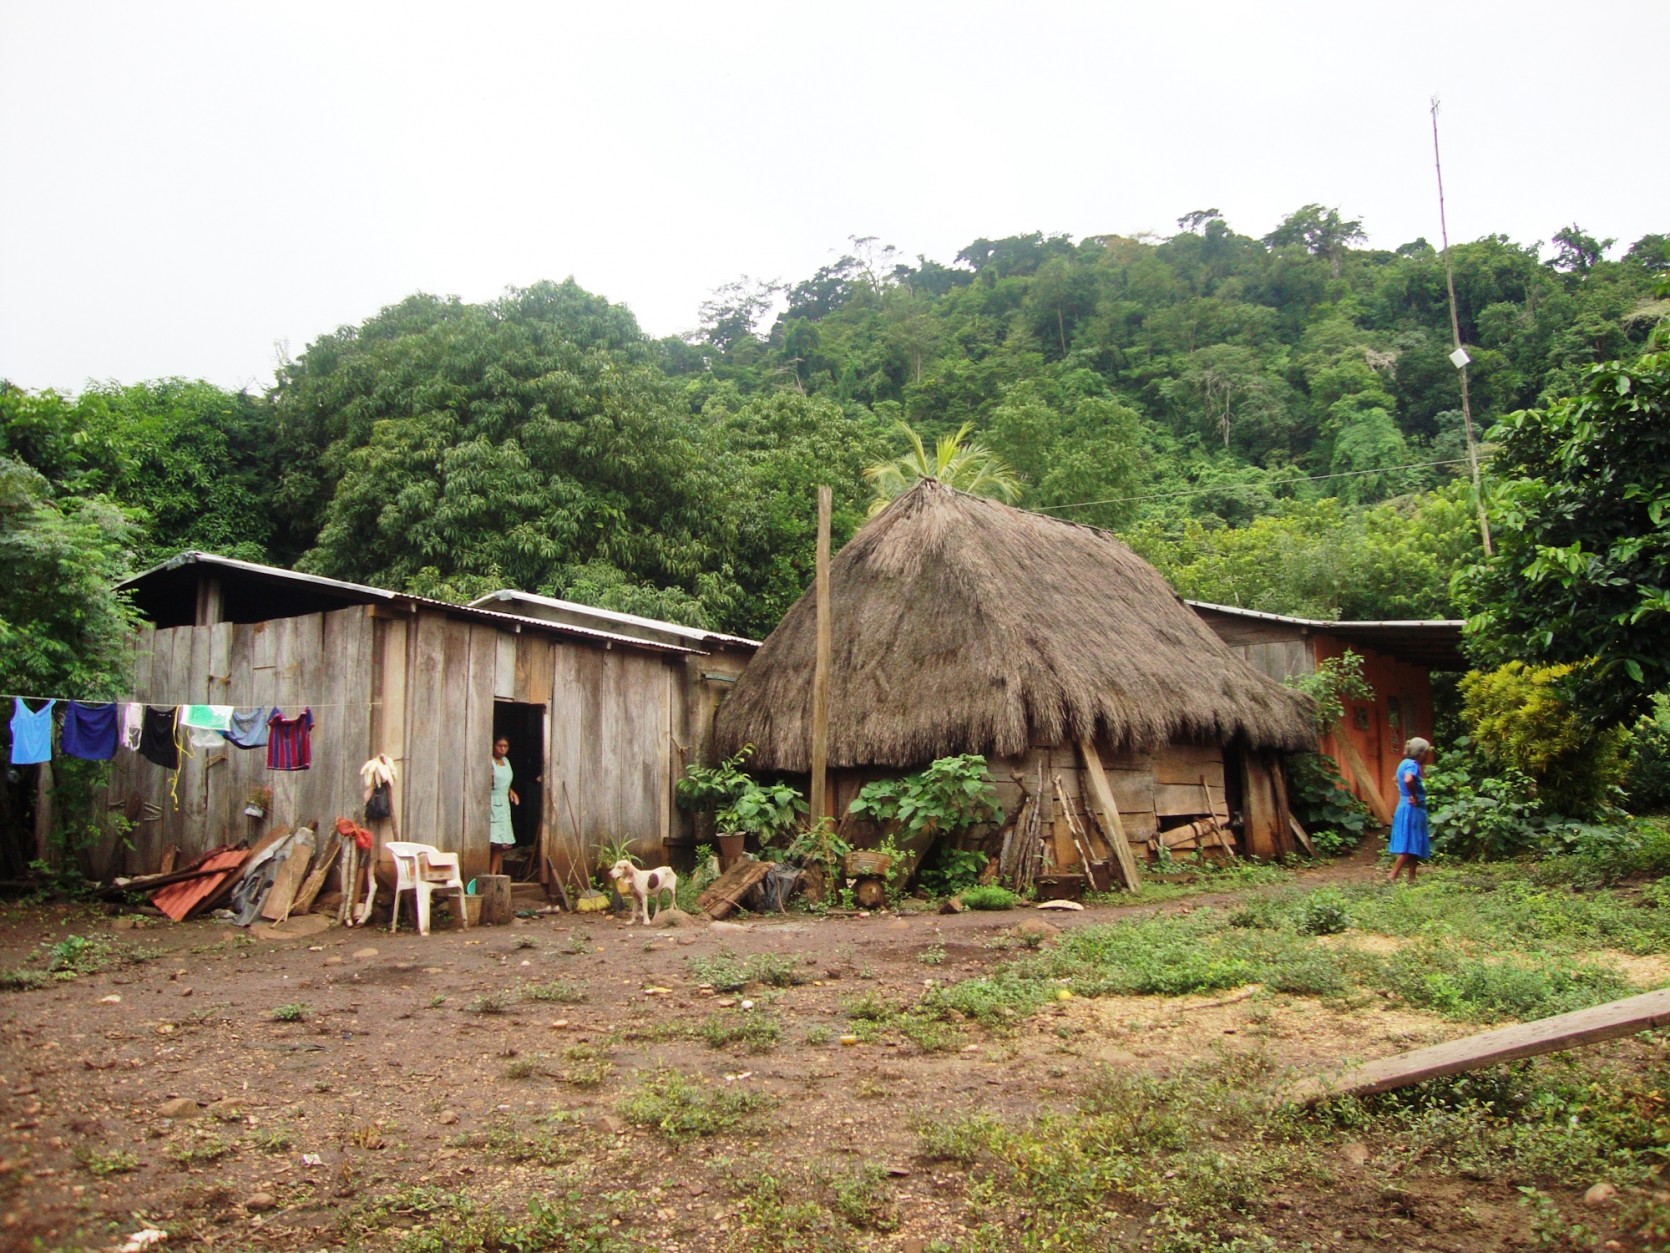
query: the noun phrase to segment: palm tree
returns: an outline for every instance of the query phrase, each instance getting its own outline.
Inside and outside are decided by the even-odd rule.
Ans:
[[[910,443],[911,450],[901,457],[867,467],[863,472],[876,492],[868,514],[872,517],[922,479],[931,478],[963,492],[1013,503],[1019,500],[1023,490],[1020,476],[993,452],[979,442],[964,442],[973,429],[973,422],[964,423],[956,433],[939,439],[931,456],[919,436],[905,421],[897,424]]]

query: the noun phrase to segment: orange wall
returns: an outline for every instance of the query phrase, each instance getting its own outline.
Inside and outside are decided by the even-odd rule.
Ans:
[[[1425,667],[1404,663],[1357,644],[1349,646],[1364,659],[1363,674],[1376,695],[1372,701],[1346,701],[1342,730],[1359,752],[1388,809],[1395,808],[1398,797],[1394,775],[1406,740],[1415,735],[1432,738],[1432,697],[1429,671]],[[1366,799],[1348,771],[1333,740],[1340,730],[1323,737],[1323,751],[1336,761],[1348,787],[1362,799]],[[1319,632],[1313,643],[1317,662],[1342,655],[1347,645]]]

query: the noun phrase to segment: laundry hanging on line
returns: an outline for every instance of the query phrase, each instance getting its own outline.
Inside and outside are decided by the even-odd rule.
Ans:
[[[108,761],[114,757],[118,742],[118,707],[112,703],[89,703],[71,700],[67,703],[61,735],[61,749],[66,755],[92,761]]]
[[[52,712],[57,702],[49,699],[40,710],[30,710],[21,697],[14,697],[14,712],[10,724],[12,736],[12,765],[40,764],[51,760]]]

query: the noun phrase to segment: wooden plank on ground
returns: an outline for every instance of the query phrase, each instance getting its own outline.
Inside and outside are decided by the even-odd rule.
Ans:
[[[1460,1073],[1511,1060],[1582,1046],[1670,1025],[1670,988],[1664,988],[1583,1010],[1498,1029],[1303,1080],[1284,1094],[1285,1098],[1304,1105],[1341,1096],[1360,1096],[1397,1089],[1432,1078]]]
[[[710,918],[717,920],[724,918],[734,909],[748,891],[762,880],[770,870],[772,863],[745,858],[735,864],[699,896],[696,906]]]
[[[1116,803],[1094,742],[1081,738],[1078,743],[1084,773],[1089,786],[1090,807],[1114,853],[1114,863],[1126,889],[1134,891],[1142,885],[1135,857],[1125,836]]]
[[[315,857],[313,867],[295,894],[290,909],[292,915],[306,914],[311,908],[337,861],[342,837],[333,829],[326,836],[323,852]]]
[[[276,923],[288,917],[294,900],[306,877],[313,850],[311,843],[304,843],[305,836],[299,836],[277,871],[272,885],[263,902],[259,917]]]
[[[1331,738],[1361,796],[1375,818],[1382,825],[1391,826],[1393,813],[1381,793],[1377,782],[1369,771],[1358,750],[1343,727],[1336,727]]]
[[[1316,851],[1305,829],[1296,817],[1289,814],[1290,831],[1311,857],[1316,857]]]

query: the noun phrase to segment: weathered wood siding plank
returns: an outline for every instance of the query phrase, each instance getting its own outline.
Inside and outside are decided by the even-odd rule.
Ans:
[[[406,804],[402,838],[451,850],[442,827],[439,787],[441,758],[445,736],[440,733],[447,720],[444,684],[445,648],[445,620],[436,614],[421,614],[408,623],[409,652],[405,733],[407,769],[405,775]]]
[[[373,678],[374,718],[369,756],[378,752],[387,753],[396,768],[398,777],[393,792],[391,831],[406,831],[411,787],[406,749],[407,739],[408,665],[413,629],[408,620],[373,620],[377,662]]]
[[[437,742],[438,763],[436,788],[439,806],[434,844],[438,847],[468,856],[485,835],[466,829],[465,781],[479,779],[483,750],[466,738],[470,682],[470,624],[443,619],[442,689],[439,703],[426,710],[420,731]]]
[[[239,791],[236,773],[241,752],[223,740],[215,748],[204,752],[205,780],[205,806],[212,840],[216,843],[234,843],[243,838],[246,823],[241,814],[244,791]],[[231,704],[230,670],[234,628],[230,622],[215,622],[197,630],[208,637],[208,703]]]
[[[517,643],[521,636],[488,628],[480,628],[490,632],[494,639],[495,657],[492,695],[497,698],[512,700],[521,699],[516,696]]]
[[[550,680],[546,689],[549,711],[547,792],[551,799],[552,832],[551,851],[558,873],[565,876],[584,862],[582,817],[585,799],[580,791],[581,781],[576,766],[584,733],[584,703],[580,698],[582,661],[593,650],[583,647],[554,648],[549,654]],[[534,669],[530,658],[530,683]]]
[[[468,657],[462,743],[455,747],[464,773],[459,778],[463,848],[470,853],[463,864],[475,873],[482,873],[488,867],[494,701],[500,633],[492,627],[477,624],[468,626]]]

